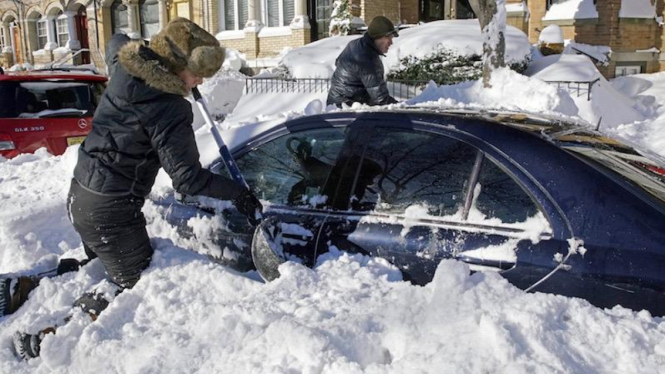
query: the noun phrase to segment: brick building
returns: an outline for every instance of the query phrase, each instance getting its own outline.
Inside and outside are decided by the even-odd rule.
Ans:
[[[522,30],[528,34],[530,42],[537,43],[540,32],[547,26],[553,24],[559,25],[564,34],[564,38],[588,45],[609,47],[612,51],[611,58],[608,65],[598,67],[605,77],[610,78],[621,75],[640,73],[650,73],[665,70],[665,53],[660,53],[664,47],[665,29],[662,24],[665,5],[664,0],[528,0],[522,10],[508,13],[509,23],[519,27],[514,21],[521,18],[528,20]],[[565,11],[564,5],[575,10],[574,12]],[[508,0],[509,3],[522,4],[520,0],[514,1]],[[575,8],[563,3],[574,3]]]
[[[44,64],[87,47],[91,52],[78,54],[74,59],[77,64],[92,62],[101,68],[105,41],[115,32],[124,32],[135,38],[148,39],[172,18],[179,16],[191,19],[216,36],[222,45],[237,49],[255,62],[276,57],[286,47],[297,47],[328,36],[333,0],[48,0],[0,0],[0,66],[10,66],[18,62]],[[531,42],[536,43],[541,30],[551,24],[558,24],[564,32],[564,37],[586,45],[609,47],[612,51],[610,64],[598,67],[607,78],[624,74],[665,70],[665,54],[661,57],[665,28],[661,27],[665,0],[507,0],[507,22],[527,33]],[[382,14],[397,24],[412,24],[443,19],[474,18],[467,0],[349,0],[353,15],[361,23]],[[561,12],[560,9],[571,8],[571,4],[579,9],[571,13]],[[639,3],[638,12],[630,8]]]

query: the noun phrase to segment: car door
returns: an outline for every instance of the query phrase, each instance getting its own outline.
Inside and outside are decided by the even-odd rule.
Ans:
[[[364,147],[355,149],[355,170],[347,172],[348,189],[338,189],[338,195],[348,196],[348,209],[347,213],[327,217],[320,241],[328,241],[337,248],[385,258],[400,268],[405,278],[417,284],[424,284],[431,280],[441,259],[452,258],[469,263],[472,270],[487,270],[500,271],[513,282],[525,288],[531,284],[530,267],[519,264],[528,264],[533,246],[551,246],[560,249],[560,243],[552,240],[547,219],[526,190],[481,150],[461,140],[459,134],[446,135],[425,127],[416,129],[408,123],[392,124],[376,121],[364,142]]]
[[[321,225],[330,209],[337,179],[329,177],[334,170],[340,170],[336,162],[354,143],[355,125],[347,126],[349,121],[311,121],[311,124],[288,125],[251,140],[250,145],[233,153],[237,164],[250,187],[264,204],[265,217],[277,216],[284,250],[294,260],[303,262],[307,265],[313,265],[316,255],[316,239]],[[251,269],[250,247],[254,229],[236,209],[228,204],[220,209],[218,204],[201,199],[190,199],[190,204],[196,205],[202,215],[222,215],[223,223],[215,234],[214,243],[220,250],[213,254],[216,260],[242,271]],[[229,175],[223,163],[217,162],[210,167],[214,173]],[[191,213],[178,213],[172,208],[169,214],[173,218],[191,217]]]

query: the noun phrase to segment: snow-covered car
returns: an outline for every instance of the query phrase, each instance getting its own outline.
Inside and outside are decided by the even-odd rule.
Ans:
[[[318,257],[332,248],[384,258],[401,270],[404,279],[420,285],[431,281],[440,261],[451,258],[467,263],[472,271],[495,271],[521,289],[583,298],[600,307],[622,306],[638,310],[647,309],[655,315],[665,315],[665,163],[657,157],[643,155],[632,148],[579,125],[524,114],[483,112],[438,112],[419,109],[395,111],[337,112],[299,118],[266,129],[251,124],[225,133],[238,164],[249,185],[266,204],[265,212],[280,227],[280,243],[285,256],[314,267]],[[244,271],[253,268],[250,253],[253,229],[237,211],[212,209],[197,199],[192,205],[176,205],[168,211],[172,220],[181,220],[180,227],[192,216],[222,214],[226,225],[216,235],[221,261]],[[214,172],[227,173],[223,164],[217,161],[210,166]]]
[[[107,77],[87,71],[72,71],[51,69],[14,72],[5,72],[0,75],[0,156],[11,158],[23,153],[31,153],[44,146],[51,154],[60,155],[71,145],[81,143],[91,129],[92,117],[104,89]]]

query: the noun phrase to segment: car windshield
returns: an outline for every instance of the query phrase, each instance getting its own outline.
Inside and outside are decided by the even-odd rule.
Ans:
[[[86,115],[92,115],[96,107],[103,88],[102,84],[95,82],[75,82],[57,81],[21,82],[8,81],[0,83],[0,118],[15,118],[64,117],[78,117]]]
[[[570,150],[606,167],[618,174],[626,178],[635,185],[662,202],[665,202],[665,168],[646,158],[638,154],[612,149],[601,149],[579,146],[567,146],[566,149]]]

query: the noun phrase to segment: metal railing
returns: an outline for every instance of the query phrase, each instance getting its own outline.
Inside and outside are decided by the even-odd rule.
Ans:
[[[330,88],[330,79],[316,78],[283,79],[275,78],[247,78],[245,81],[245,94],[270,93],[326,93]],[[388,89],[392,96],[399,100],[406,100],[414,97],[420,94],[428,82],[420,81],[387,81]]]
[[[578,98],[586,94],[588,102],[591,98],[591,91],[594,84],[600,80],[600,78],[598,78],[593,81],[547,81],[547,83],[558,86],[556,88],[563,88],[567,90],[570,94],[576,94]]]

